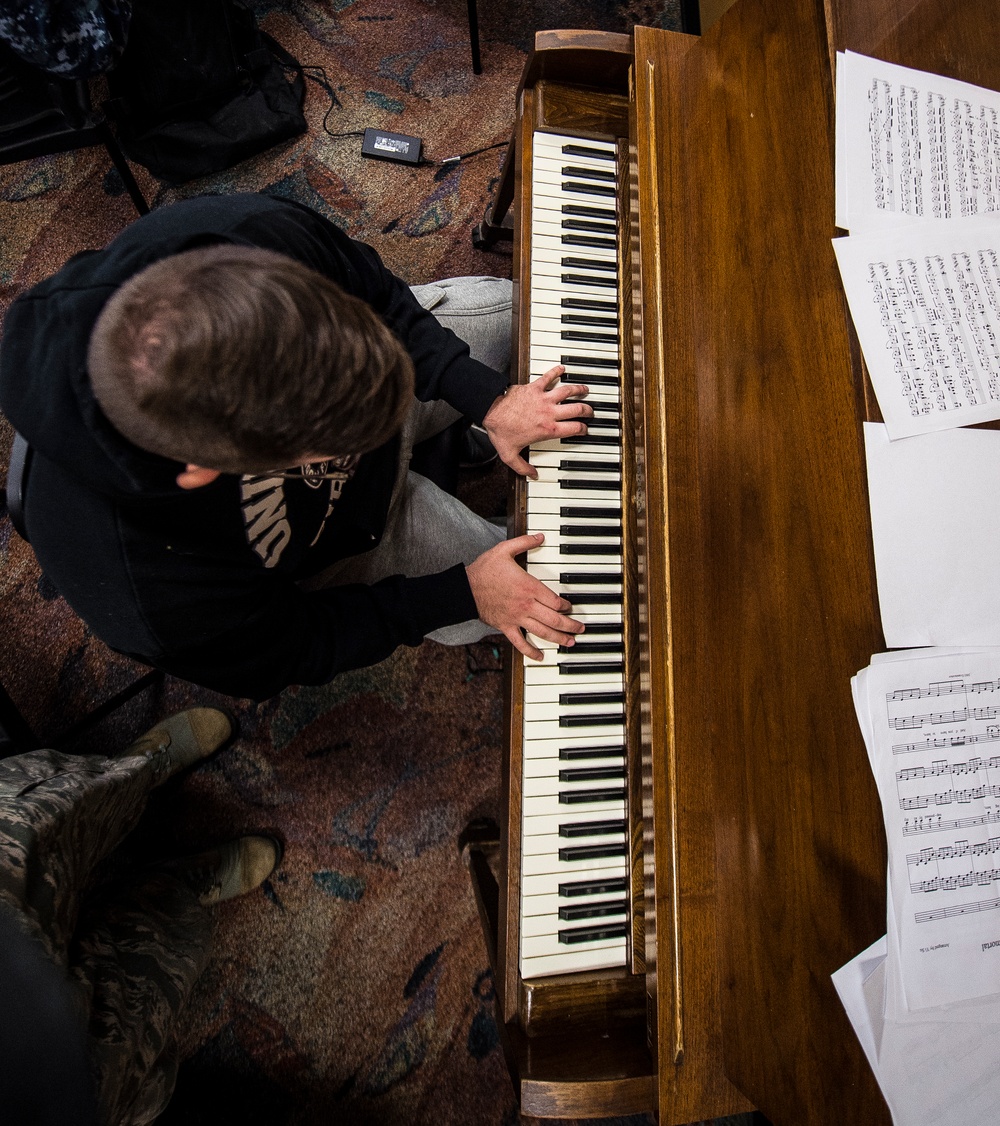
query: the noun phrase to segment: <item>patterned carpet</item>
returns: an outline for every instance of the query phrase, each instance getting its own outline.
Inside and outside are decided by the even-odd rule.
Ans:
[[[241,734],[231,747],[182,781],[158,792],[132,849],[143,854],[188,851],[248,829],[271,828],[288,843],[284,863],[262,891],[219,908],[215,954],[181,1029],[186,1062],[174,1101],[160,1122],[192,1126],[404,1123],[467,1126],[515,1122],[518,1116],[493,1023],[493,986],[467,876],[455,844],[470,817],[498,814],[501,741],[500,652],[488,643],[454,651],[427,643],[320,688],[293,689],[260,706],[221,700],[237,714]],[[637,22],[678,26],[676,8],[663,9],[659,0],[562,0],[481,5],[484,74],[471,74],[465,4],[458,0],[257,1],[258,22],[302,62],[324,67],[336,101],[316,83],[307,83],[308,134],[220,175],[169,189],[138,168],[139,184],[155,207],[198,193],[264,190],[304,201],[379,250],[390,267],[413,284],[460,273],[510,274],[510,257],[474,251],[469,234],[488,203],[503,152],[496,148],[450,169],[385,164],[360,158],[360,138],[328,135],[376,126],[421,136],[433,161],[505,140],[512,124],[514,91],[534,29],[583,26],[625,31]],[[0,678],[43,738],[50,741],[91,703],[134,676],[137,669],[96,642],[40,574],[31,552],[3,519],[0,530]],[[92,149],[5,167],[0,174],[0,305],[48,274],[79,250],[104,244],[136,216],[102,149]],[[138,700],[80,743],[80,750],[123,745],[159,715],[194,702],[213,702],[212,694],[169,679],[161,692]],[[463,496],[486,516],[503,509],[505,481],[498,471],[463,482]],[[6,466],[11,431],[0,419],[0,461]]]

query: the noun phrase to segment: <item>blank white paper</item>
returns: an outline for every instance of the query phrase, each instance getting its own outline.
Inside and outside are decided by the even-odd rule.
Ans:
[[[885,426],[866,422],[864,428],[873,541],[882,625],[888,647],[901,648],[931,645],[1000,645],[1000,432],[957,429],[890,442]]]

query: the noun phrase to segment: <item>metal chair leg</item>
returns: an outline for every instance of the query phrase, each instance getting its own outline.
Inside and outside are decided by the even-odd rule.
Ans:
[[[470,40],[473,72],[478,75],[482,73],[480,50],[477,4],[476,0],[467,0]]]
[[[112,131],[106,122],[101,122],[98,126],[99,133],[133,203],[140,216],[148,214],[150,209],[142,193],[127,161]],[[468,0],[471,4],[475,0]]]

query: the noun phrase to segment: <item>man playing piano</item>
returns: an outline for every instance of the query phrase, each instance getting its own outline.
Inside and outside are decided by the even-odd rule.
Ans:
[[[263,699],[291,684],[321,684],[341,671],[380,661],[401,644],[417,645],[425,637],[461,645],[498,631],[529,657],[541,655],[522,631],[569,646],[583,626],[566,615],[571,606],[514,562],[542,537],[513,539],[407,468],[411,447],[463,415],[482,424],[502,459],[519,473],[533,473],[519,452],[534,440],[585,433],[590,407],[576,401],[587,389],[559,382],[560,369],[528,386],[507,387],[510,316],[509,285],[494,279],[463,279],[410,289],[384,267],[376,253],[305,207],[259,195],[192,199],[155,211],[134,224],[102,251],[84,252],[15,302],[7,316],[0,359],[0,407],[34,452],[25,507],[31,541],[45,573],[94,632],[114,648],[183,678],[232,695]]]

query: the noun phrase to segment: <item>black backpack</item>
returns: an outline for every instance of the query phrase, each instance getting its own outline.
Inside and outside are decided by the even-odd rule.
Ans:
[[[307,126],[302,110],[304,87],[302,68],[284,48],[258,28],[251,10],[240,0],[145,0],[135,5],[124,54],[108,76],[111,99],[106,107],[127,156],[167,182],[178,183],[227,168],[280,142],[303,133]]]

